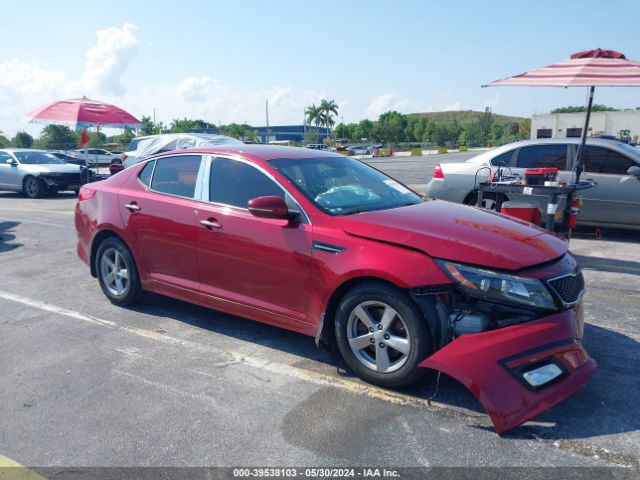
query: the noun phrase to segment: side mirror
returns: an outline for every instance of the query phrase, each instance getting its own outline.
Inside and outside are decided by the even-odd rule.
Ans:
[[[627,175],[634,176],[640,178],[640,166],[631,166],[627,171]]]
[[[258,197],[253,199],[248,202],[248,209],[255,217],[264,218],[290,220],[295,219],[295,214],[290,212],[285,202],[282,198],[275,196],[266,196],[262,197]]]
[[[14,159],[8,159],[4,162],[11,165],[12,166],[17,166],[18,164],[18,162]]]

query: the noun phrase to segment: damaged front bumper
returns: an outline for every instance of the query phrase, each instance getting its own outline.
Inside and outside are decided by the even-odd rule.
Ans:
[[[481,403],[489,415],[497,432],[501,434],[523,423],[566,398],[586,383],[593,374],[597,366],[582,346],[583,326],[583,309],[581,301],[576,307],[535,320],[524,323],[486,332],[460,336],[423,361],[418,366],[438,370],[456,379],[468,388]]]

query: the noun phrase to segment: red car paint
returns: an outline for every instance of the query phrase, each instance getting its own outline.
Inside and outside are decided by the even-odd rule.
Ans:
[[[444,259],[511,272],[522,272],[531,277],[549,275],[575,268],[567,253],[567,242],[531,224],[474,208],[440,201],[346,216],[332,216],[320,210],[268,163],[270,159],[326,157],[334,154],[306,149],[241,145],[178,152],[241,158],[267,171],[295,198],[310,219],[309,224],[255,217],[248,212],[199,201],[158,194],[143,187],[136,177],[146,162],[134,166],[106,180],[82,187],[97,192],[77,204],[75,221],[78,234],[78,256],[90,265],[97,237],[109,231],[119,235],[128,246],[136,262],[144,289],[316,337],[333,294],[361,278],[376,278],[406,289],[453,284],[432,258]],[[439,369],[466,384],[486,408],[499,434],[516,426],[569,395],[588,380],[596,366],[581,346],[583,312],[579,306],[511,327],[459,337],[423,361],[420,366]],[[551,356],[565,367],[565,374],[552,384],[535,392],[516,379],[509,369],[534,363]],[[315,249],[314,242],[339,246],[345,250],[338,254]],[[199,224],[204,219],[225,227],[215,234]],[[123,205],[136,203],[141,211],[133,213]]]

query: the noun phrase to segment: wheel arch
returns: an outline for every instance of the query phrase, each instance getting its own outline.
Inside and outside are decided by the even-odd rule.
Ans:
[[[423,296],[417,297],[412,293],[413,289],[401,287],[394,283],[381,277],[373,276],[359,276],[345,281],[336,288],[332,293],[327,302],[319,323],[315,338],[316,344],[320,347],[326,347],[330,348],[336,345],[335,330],[334,326],[337,309],[344,296],[351,290],[360,285],[373,283],[392,287],[406,292],[411,300],[417,308],[421,311],[430,331],[434,349],[435,352],[440,336],[438,333],[441,328],[441,318],[436,307],[436,299],[427,298],[436,296]]]
[[[98,232],[95,236],[93,240],[91,245],[90,256],[90,260],[89,262],[91,275],[97,278],[97,274],[95,262],[95,257],[100,244],[105,240],[112,237],[116,238],[121,241],[129,248],[126,241],[119,235],[115,231],[106,229]]]

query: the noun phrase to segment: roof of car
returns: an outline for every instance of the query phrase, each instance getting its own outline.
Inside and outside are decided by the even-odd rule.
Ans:
[[[257,161],[266,161],[274,159],[287,158],[325,158],[329,156],[344,157],[343,155],[324,151],[298,147],[292,147],[271,145],[253,144],[233,144],[231,145],[223,145],[212,147],[178,150],[171,152],[166,152],[156,155],[151,158],[173,154],[186,154],[190,153],[207,154],[222,154],[239,156]]]
[[[580,144],[581,138],[549,138],[547,139],[530,139],[513,142],[497,147],[481,153],[466,160],[468,162],[475,162],[483,160],[488,157],[492,158],[497,154],[518,148],[526,146],[550,144]],[[593,145],[605,147],[611,147],[618,150],[622,150],[626,151],[625,144],[616,140],[593,137],[586,138],[586,145]],[[640,148],[638,153],[640,156]]]

